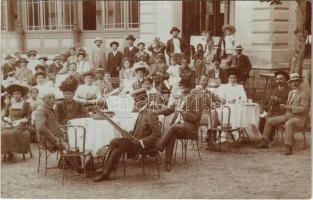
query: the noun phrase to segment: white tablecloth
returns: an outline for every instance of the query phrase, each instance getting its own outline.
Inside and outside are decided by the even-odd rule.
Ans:
[[[259,116],[260,110],[259,105],[257,104],[228,104],[226,105],[230,107],[231,112],[230,121],[232,128],[246,127],[251,124],[257,126],[258,126],[260,118]],[[228,114],[228,110],[224,108],[223,117],[223,124],[227,124]],[[217,110],[220,122],[222,115],[221,108],[218,108]]]
[[[102,147],[110,143],[110,142],[113,138],[120,137],[120,135],[118,131],[106,120],[95,120],[91,118],[78,118],[80,119],[75,119],[69,120],[68,125],[80,125],[85,127],[86,129],[86,136],[85,149],[92,150],[93,155],[94,154]],[[75,141],[75,136],[73,132],[73,129],[69,129],[69,139],[70,147],[74,147]],[[80,131],[78,132],[79,138],[78,136],[77,142],[79,149],[82,150],[83,144],[83,138],[81,133]],[[113,120],[119,123],[116,118]]]

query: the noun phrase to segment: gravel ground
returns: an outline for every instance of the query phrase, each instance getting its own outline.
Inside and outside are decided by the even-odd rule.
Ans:
[[[2,198],[283,198],[311,198],[311,154],[310,147],[303,150],[297,147],[293,155],[289,156],[282,155],[283,147],[280,143],[270,149],[258,150],[253,148],[251,144],[242,144],[236,147],[230,147],[221,152],[209,152],[204,149],[204,144],[201,150],[202,160],[200,161],[197,155],[197,151],[190,146],[187,157],[187,164],[185,164],[179,150],[176,164],[171,172],[165,172],[161,164],[161,179],[157,177],[151,161],[147,160],[146,176],[143,177],[139,162],[127,161],[126,177],[123,177],[123,170],[121,166],[112,180],[106,182],[94,183],[91,178],[86,178],[70,172],[68,177],[62,186],[62,171],[58,169],[50,169],[45,178],[43,164],[40,173],[36,172],[38,159],[37,144],[31,144],[34,158],[29,160],[29,154],[24,162],[21,155],[15,155],[15,161],[2,163],[1,192]],[[49,165],[57,166],[56,160],[52,157],[49,161]]]

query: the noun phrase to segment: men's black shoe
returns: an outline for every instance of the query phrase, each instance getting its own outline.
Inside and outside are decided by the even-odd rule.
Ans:
[[[171,162],[165,162],[165,170],[167,171],[171,171]]]
[[[255,149],[269,148],[268,144],[264,142],[261,143],[261,144],[254,148],[257,148]]]
[[[292,147],[288,145],[286,145],[286,150],[284,154],[285,155],[291,155],[292,153]]]
[[[93,178],[93,182],[100,182],[106,180],[108,180],[108,175],[104,174],[103,174],[99,176],[97,176],[94,180]]]

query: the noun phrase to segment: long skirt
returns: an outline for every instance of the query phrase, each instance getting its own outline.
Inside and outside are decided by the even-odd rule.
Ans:
[[[7,129],[3,129],[1,135],[1,153],[27,153],[28,151],[29,144],[31,140],[29,131],[25,128],[20,127],[16,127],[16,128]]]

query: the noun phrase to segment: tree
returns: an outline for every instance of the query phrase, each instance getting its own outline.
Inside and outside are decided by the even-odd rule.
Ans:
[[[306,21],[306,15],[307,9],[305,8],[309,5],[307,0],[296,0],[297,4],[296,15],[296,28],[295,33],[294,31],[296,37],[295,46],[295,50],[291,60],[291,66],[290,73],[298,72],[296,73],[302,74],[304,55],[305,57],[305,50],[306,40],[308,32],[307,33],[305,25]],[[271,4],[269,5],[276,5],[281,4],[284,2],[281,0],[259,0],[262,2],[267,2]]]

